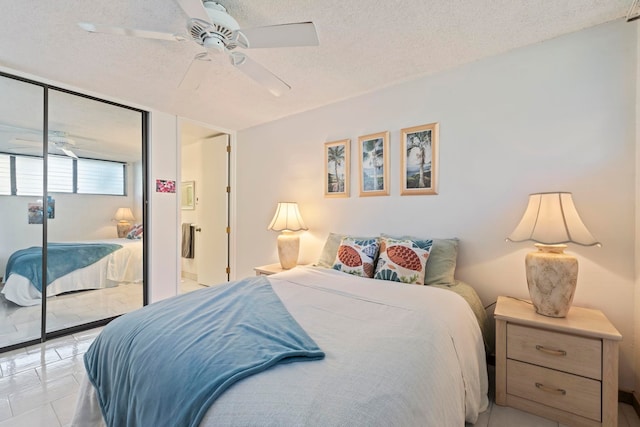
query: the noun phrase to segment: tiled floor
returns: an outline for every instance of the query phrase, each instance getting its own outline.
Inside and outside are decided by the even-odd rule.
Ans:
[[[124,284],[116,287],[72,293],[52,297],[47,300],[47,330],[52,331],[82,324],[126,313],[142,306],[142,284]],[[39,338],[41,325],[41,306],[21,307],[5,299],[4,295],[0,294],[0,348]],[[180,284],[181,294],[205,287],[196,282],[185,278]]]
[[[126,313],[142,306],[142,284],[125,284],[116,287],[63,294],[47,299],[47,331],[54,331]],[[23,307],[6,300],[4,296],[0,294],[0,347],[7,346],[39,338],[41,325],[41,305]]]
[[[75,407],[76,395],[81,381],[84,375],[82,356],[102,328],[98,328],[49,341],[45,343],[7,353],[0,354],[0,427],[60,427],[69,426]],[[475,426],[484,427],[560,427],[557,423],[510,408],[501,407],[492,403],[487,411],[481,414]],[[630,405],[619,404],[619,427],[640,427],[640,419]],[[195,289],[198,285],[183,282],[184,289]],[[493,379],[493,369],[490,369],[490,378]]]

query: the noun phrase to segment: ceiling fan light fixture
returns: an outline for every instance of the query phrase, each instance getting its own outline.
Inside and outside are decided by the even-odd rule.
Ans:
[[[203,44],[204,47],[208,49],[214,49],[222,53],[225,51],[225,45],[223,41],[218,37],[214,35],[205,38]]]

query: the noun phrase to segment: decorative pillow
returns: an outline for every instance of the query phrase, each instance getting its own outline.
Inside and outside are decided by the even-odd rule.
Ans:
[[[141,224],[134,224],[131,228],[126,236],[127,239],[142,239],[143,237],[143,225]]]
[[[369,278],[373,277],[375,260],[378,254],[379,242],[378,238],[368,239],[360,239],[349,237],[343,237],[338,248],[333,268],[340,271],[355,275]]]
[[[423,285],[425,274],[427,261],[429,258],[432,247],[432,240],[416,241],[408,239],[395,239],[388,237],[382,237],[380,245],[380,253],[377,264],[374,278],[384,280]]]
[[[402,236],[397,239],[409,239],[416,242],[423,241],[427,241],[431,240],[433,244],[426,267],[426,271],[424,281],[425,285],[441,284],[450,286],[456,283],[454,276],[457,262],[457,257],[459,241],[457,238],[441,239],[421,239],[416,237],[406,236]],[[381,237],[388,237],[397,238],[382,233]]]
[[[337,253],[341,242],[344,237],[351,237],[355,239],[362,240],[366,240],[377,239],[377,237],[360,237],[348,236],[331,232],[327,238],[324,246],[320,256],[316,264],[318,266],[328,268],[333,268],[333,265],[336,259]]]

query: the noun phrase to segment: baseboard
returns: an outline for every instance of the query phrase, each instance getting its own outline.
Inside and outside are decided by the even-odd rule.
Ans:
[[[632,406],[640,418],[640,397],[637,393],[629,391],[623,390],[619,390],[618,395],[618,402],[628,404]]]
[[[618,395],[618,402],[627,404],[632,405],[633,405],[634,395],[633,397],[633,392],[628,391],[624,390],[619,390]]]
[[[185,271],[182,271],[181,274],[182,277],[188,279],[192,280],[197,281],[197,273],[193,273]]]

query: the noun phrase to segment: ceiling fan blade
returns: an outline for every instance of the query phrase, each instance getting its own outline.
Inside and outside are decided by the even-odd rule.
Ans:
[[[66,148],[60,147],[56,147],[65,154],[70,157],[75,158],[77,159],[78,157],[75,153],[70,150]]]
[[[194,90],[198,89],[201,82],[204,78],[208,70],[211,60],[207,52],[203,52],[198,54],[194,57],[178,87]]]
[[[116,27],[84,22],[81,22],[77,24],[86,31],[94,33],[102,33],[136,37],[154,39],[174,41],[182,41],[187,40],[183,35],[159,32],[135,29]]]
[[[252,60],[242,53],[238,52],[231,52],[230,57],[232,64],[250,78],[265,87],[275,96],[279,96],[292,88],[289,85],[268,70],[258,63]]]
[[[210,23],[211,19],[207,13],[202,1],[203,0],[177,0],[178,3],[183,10],[189,18],[195,18],[203,20]]]
[[[284,47],[307,46],[318,46],[319,42],[314,23],[312,22],[303,22],[301,23],[295,23],[267,26],[250,28],[237,30],[238,36],[238,42],[245,48],[263,48]]]

